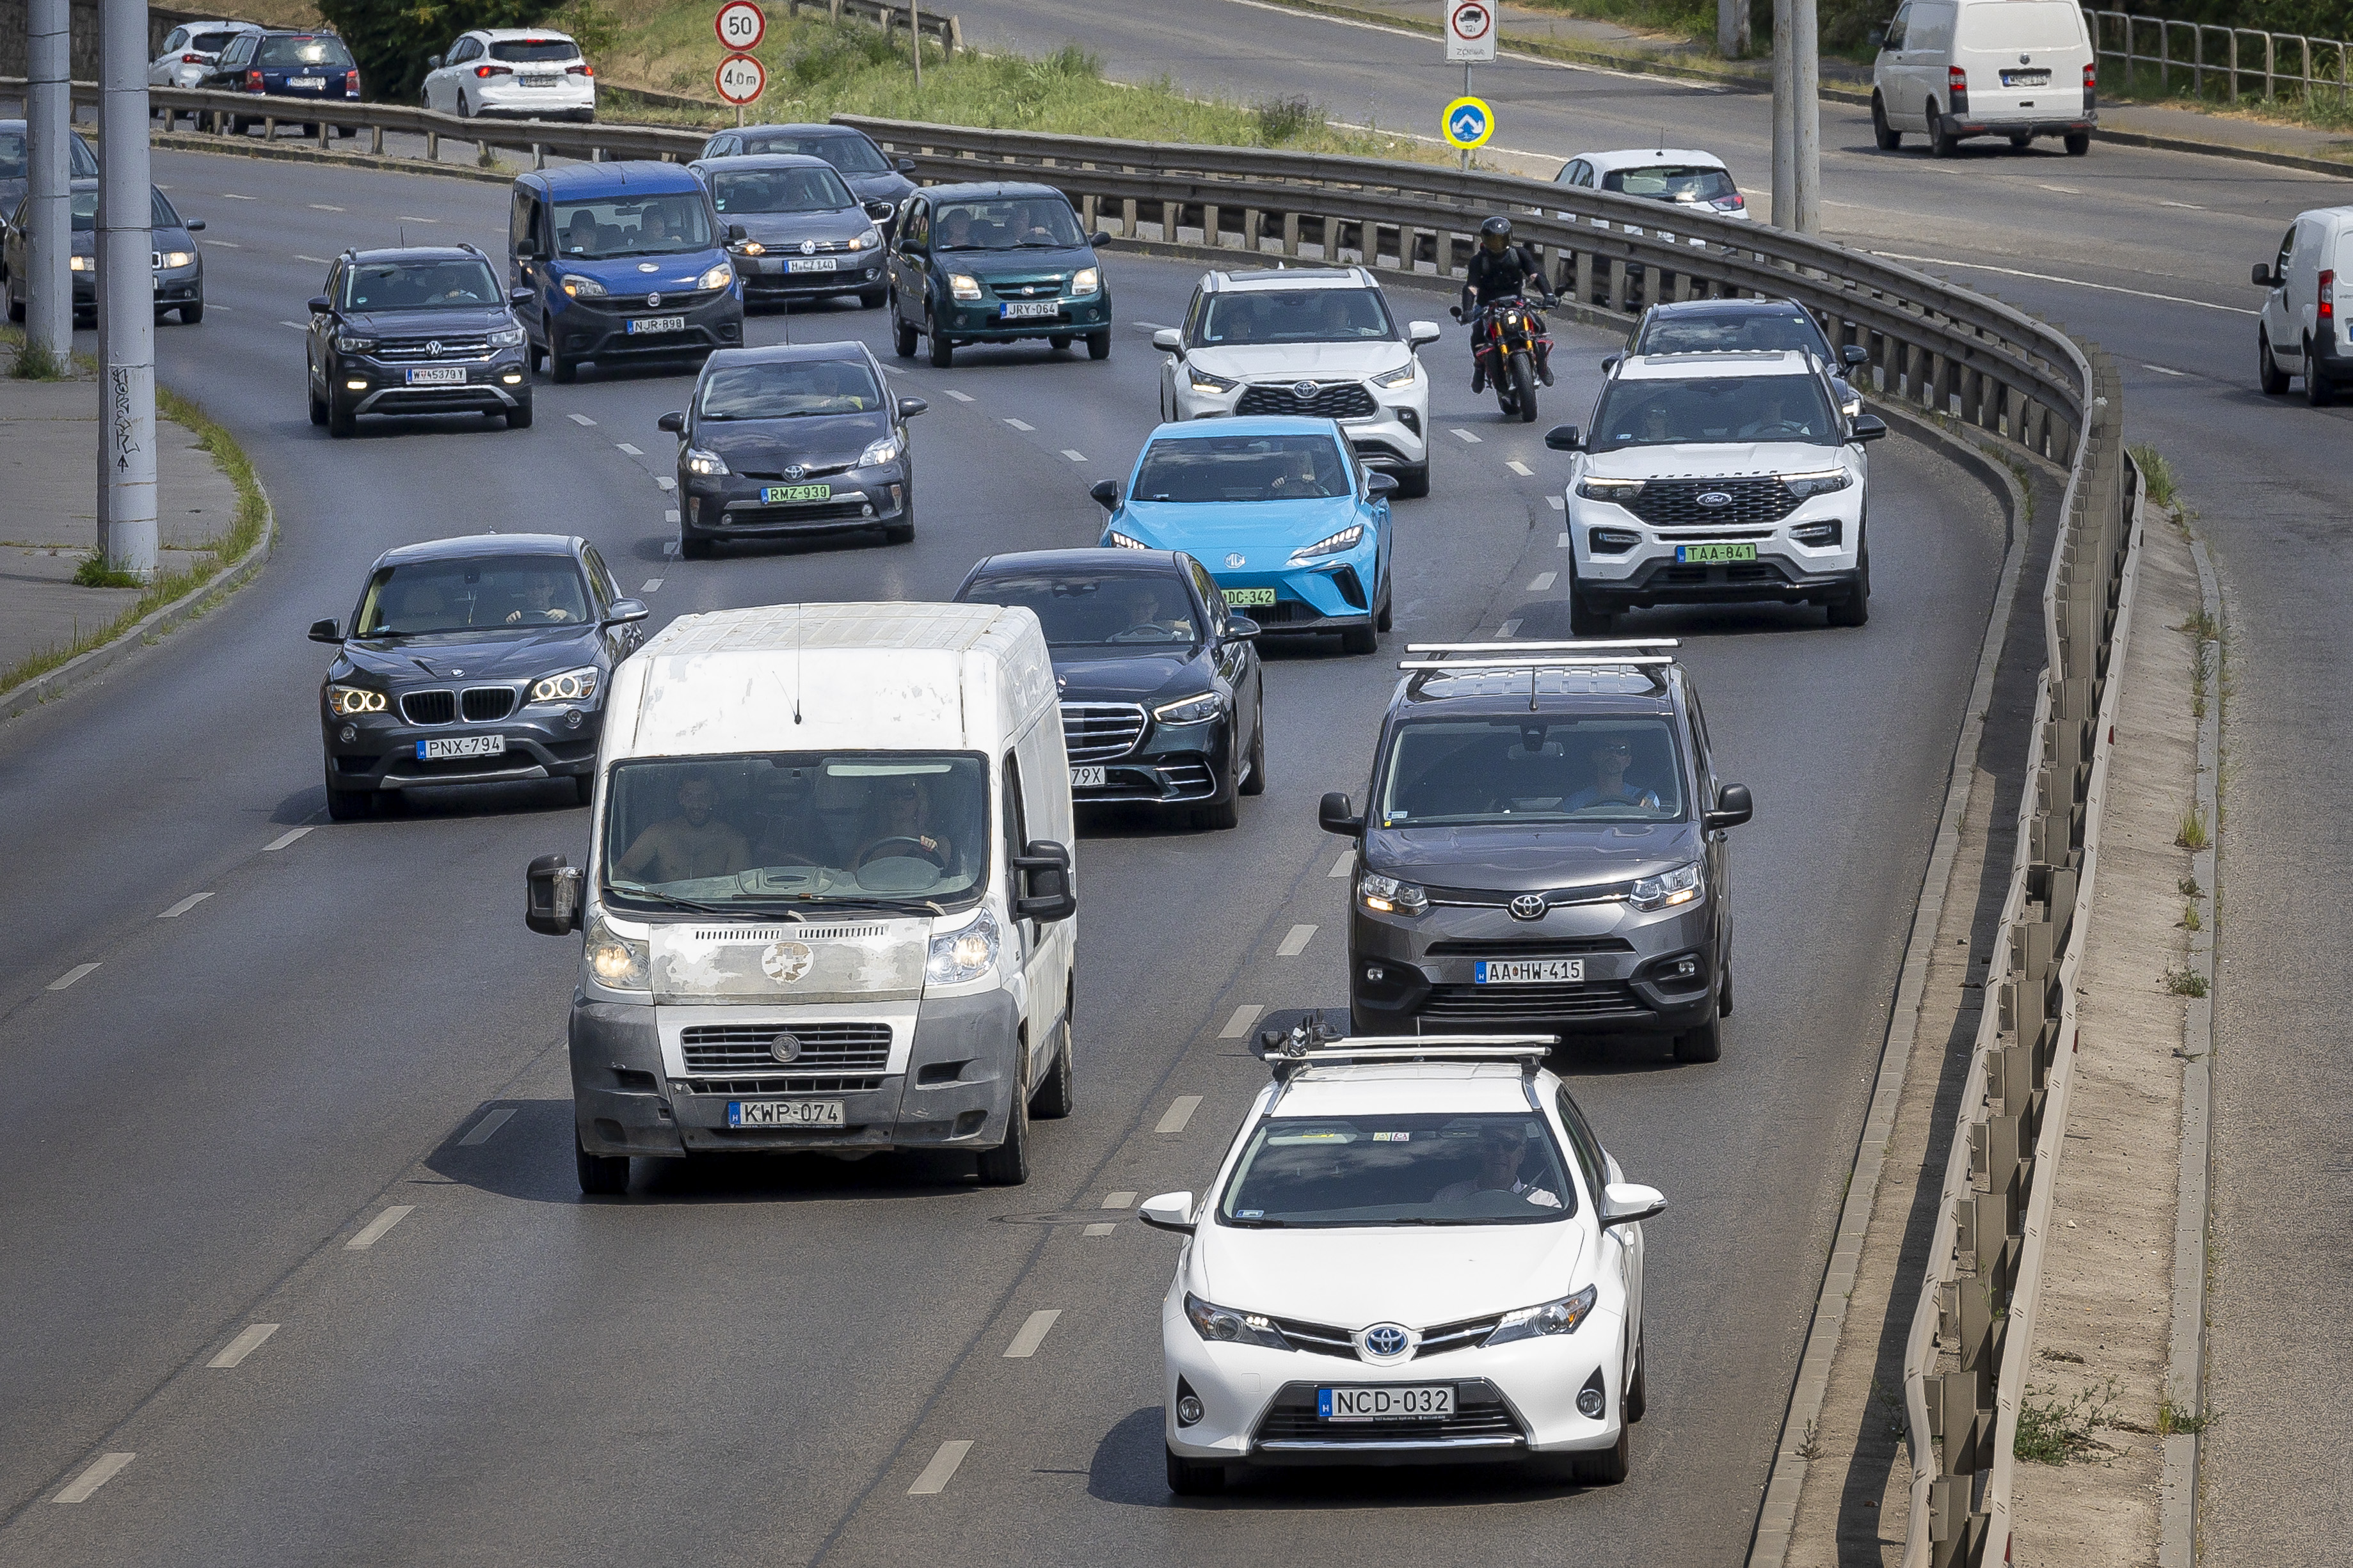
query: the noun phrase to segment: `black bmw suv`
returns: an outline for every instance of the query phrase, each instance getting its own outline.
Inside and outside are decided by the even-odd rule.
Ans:
[[[1229,610],[1213,579],[1191,556],[1180,552],[1091,548],[995,555],[977,563],[955,595],[956,601],[1028,607],[1041,622],[1056,672],[1074,803],[1125,802],[1177,807],[1213,829],[1238,826],[1238,796],[1262,794],[1266,784],[1262,670],[1254,644],[1261,629],[1254,621]]]
[[[533,419],[524,330],[484,253],[470,244],[456,247],[347,250],[331,265],[325,291],[309,301],[307,374],[311,420],[338,437],[351,436],[360,415],[428,415],[467,411],[503,416],[508,428],[527,428]]]
[[[330,619],[312,624],[311,639],[338,646],[319,695],[327,805],[335,821],[360,816],[381,792],[515,781],[568,778],[583,805],[591,797],[606,691],[614,665],[639,647],[648,608],[625,596],[595,548],[579,538],[540,534],[487,534],[428,542],[388,551],[372,566],[347,631]]]

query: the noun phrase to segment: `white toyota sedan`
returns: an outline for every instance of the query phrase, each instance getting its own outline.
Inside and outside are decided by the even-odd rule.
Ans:
[[[1274,1080],[1254,1104],[1207,1195],[1164,1194],[1141,1206],[1144,1223],[1188,1237],[1162,1310],[1167,1484],[1179,1495],[1209,1493],[1249,1467],[1540,1461],[1580,1482],[1615,1484],[1629,1470],[1629,1426],[1642,1416],[1642,1222],[1666,1206],[1657,1190],[1626,1183],[1561,1082],[1543,1068],[1551,1037],[1317,1039],[1299,1031],[1267,1043]]]

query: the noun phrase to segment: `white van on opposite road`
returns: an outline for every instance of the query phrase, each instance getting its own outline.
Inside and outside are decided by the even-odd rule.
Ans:
[[[530,867],[526,923],[547,935],[586,931],[569,1032],[580,1184],[589,1194],[624,1191],[630,1157],[757,1151],[866,1154],[888,1147],[972,1150],[983,1182],[1009,1185],[1027,1180],[1029,1117],[1066,1115],[1072,1102],[1073,816],[1051,658],[1032,611],[980,605],[811,604],[691,615],[676,620],[615,671],[603,732],[587,866],[544,855]]]
[[[2068,155],[2085,155],[2096,121],[2096,58],[2081,11],[2069,0],[1906,0],[1887,27],[1873,34],[1879,47],[1873,68],[1873,118],[1876,144],[1884,152],[1897,149],[1905,132],[1925,132],[1933,156],[1949,157],[1961,139],[1999,134],[2021,150],[2038,136],[2060,136]]]
[[[2337,310],[2335,293],[2340,271],[2353,279],[2353,205],[2304,211],[2284,236],[2274,259],[2253,266],[2253,284],[2268,290],[2258,324],[2259,386],[2273,396],[2287,391],[2292,376],[2303,378],[2307,402],[2317,407],[2333,403],[2339,384],[2353,382],[2353,339]]]

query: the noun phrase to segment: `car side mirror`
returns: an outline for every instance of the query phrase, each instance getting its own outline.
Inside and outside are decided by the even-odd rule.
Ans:
[[[206,220],[200,218],[185,219],[183,226],[190,233],[204,232],[207,226]]]
[[[1451,319],[1458,322],[1462,322],[1465,319],[1462,310],[1459,305],[1450,306],[1448,313]]]
[[[427,63],[428,69],[438,69],[442,68],[444,61],[442,57],[438,55],[427,56]]]
[[[540,254],[533,244],[527,242],[512,246],[512,259],[519,263],[528,263],[541,259]],[[517,290],[516,292],[528,294],[529,290]]]
[[[1319,805],[1319,826],[1326,832],[1351,837],[1360,837],[1366,828],[1364,816],[1354,812],[1349,796],[1343,793],[1334,792],[1324,795]]]
[[[915,169],[915,162],[910,157],[902,157],[895,160],[894,166],[897,171],[903,174],[912,174]]]
[[[2276,287],[2277,281],[2268,263],[2257,263],[2252,268],[2252,282],[2254,286],[2265,288]]]
[[[1668,1205],[1665,1196],[1655,1188],[1630,1183],[1610,1183],[1605,1186],[1600,1205],[1600,1225],[1604,1229],[1640,1222],[1662,1213]]]
[[[526,926],[538,934],[562,936],[580,929],[583,870],[569,866],[565,857],[558,854],[538,857],[530,863],[527,871]]]
[[[343,640],[340,634],[337,622],[332,618],[315,621],[311,626],[308,634],[310,640],[322,643],[339,644]]]
[[[1181,331],[1174,328],[1163,328],[1155,331],[1153,335],[1153,343],[1155,348],[1173,353],[1181,353],[1183,349]]]
[[[1188,1190],[1155,1195],[1139,1205],[1138,1217],[1145,1225],[1156,1229],[1189,1236],[1195,1232],[1193,1195]]]
[[[1375,500],[1385,500],[1395,494],[1399,488],[1399,482],[1394,475],[1387,472],[1374,471],[1368,475],[1366,486],[1368,495]]]
[[[1876,49],[1885,48],[1888,35],[1887,28],[1883,26],[1875,26],[1871,28],[1867,36],[1869,43]]]
[[[684,415],[682,411],[674,411],[662,414],[658,420],[658,428],[666,433],[682,434],[684,426]]]
[[[1409,347],[1417,348],[1437,341],[1442,336],[1442,331],[1435,322],[1425,321],[1415,321],[1409,323],[1407,340]]]
[[[1848,367],[1865,365],[1869,359],[1869,351],[1862,344],[1849,344],[1841,347],[1840,356],[1841,363]]]
[[[1011,858],[1018,892],[1012,901],[1015,917],[1051,923],[1072,918],[1078,907],[1072,884],[1071,858],[1068,847],[1050,840],[1029,841],[1024,854]]]
[[[1725,830],[1748,823],[1753,816],[1753,802],[1750,791],[1745,784],[1726,784],[1719,790],[1714,808],[1704,813],[1703,826],[1708,831]]]
[[[1120,499],[1118,481],[1111,479],[1105,479],[1097,482],[1090,488],[1089,493],[1092,499],[1106,510],[1114,510],[1119,506]]]
[[[607,625],[617,625],[642,621],[649,617],[649,608],[640,600],[627,597],[615,600],[604,620]]]
[[[1088,237],[1087,243],[1091,247],[1109,246],[1113,237],[1108,230],[1099,230]]]
[[[740,224],[731,224],[727,226],[726,237],[730,244],[741,244],[749,239],[748,228]]]
[[[1545,444],[1549,450],[1574,451],[1584,449],[1578,427],[1569,425],[1556,426],[1546,434]]]
[[[1854,417],[1851,424],[1851,439],[1857,442],[1867,442],[1885,437],[1889,428],[1884,420],[1876,416],[1862,414]]]
[[[921,397],[908,396],[898,399],[897,408],[901,418],[911,417],[925,413],[929,406],[928,401]]]
[[[1261,635],[1262,628],[1258,622],[1248,616],[1229,613],[1225,621],[1222,634],[1225,639],[1231,641],[1253,641]]]
[[[308,300],[308,308],[311,313],[317,315],[329,313],[332,306],[327,295],[322,294],[313,297]]]
[[[530,303],[536,299],[535,289],[519,287],[510,290],[508,296],[511,305],[522,305]],[[522,258],[526,259],[531,258],[526,252]]]

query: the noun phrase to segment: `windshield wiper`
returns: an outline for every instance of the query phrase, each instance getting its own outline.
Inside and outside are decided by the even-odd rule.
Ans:
[[[607,890],[625,898],[655,903],[667,907],[698,912],[723,915],[734,913],[740,906],[691,899],[658,892],[649,889],[624,887],[607,882]]]
[[[878,897],[812,895],[786,895],[796,904],[819,904],[839,907],[876,909],[908,914],[926,913],[944,918],[949,911],[929,900],[904,900]]]
[[[1290,1226],[1291,1222],[1280,1219],[1270,1219],[1228,1218],[1222,1222],[1233,1227],[1247,1228],[1282,1228]]]

